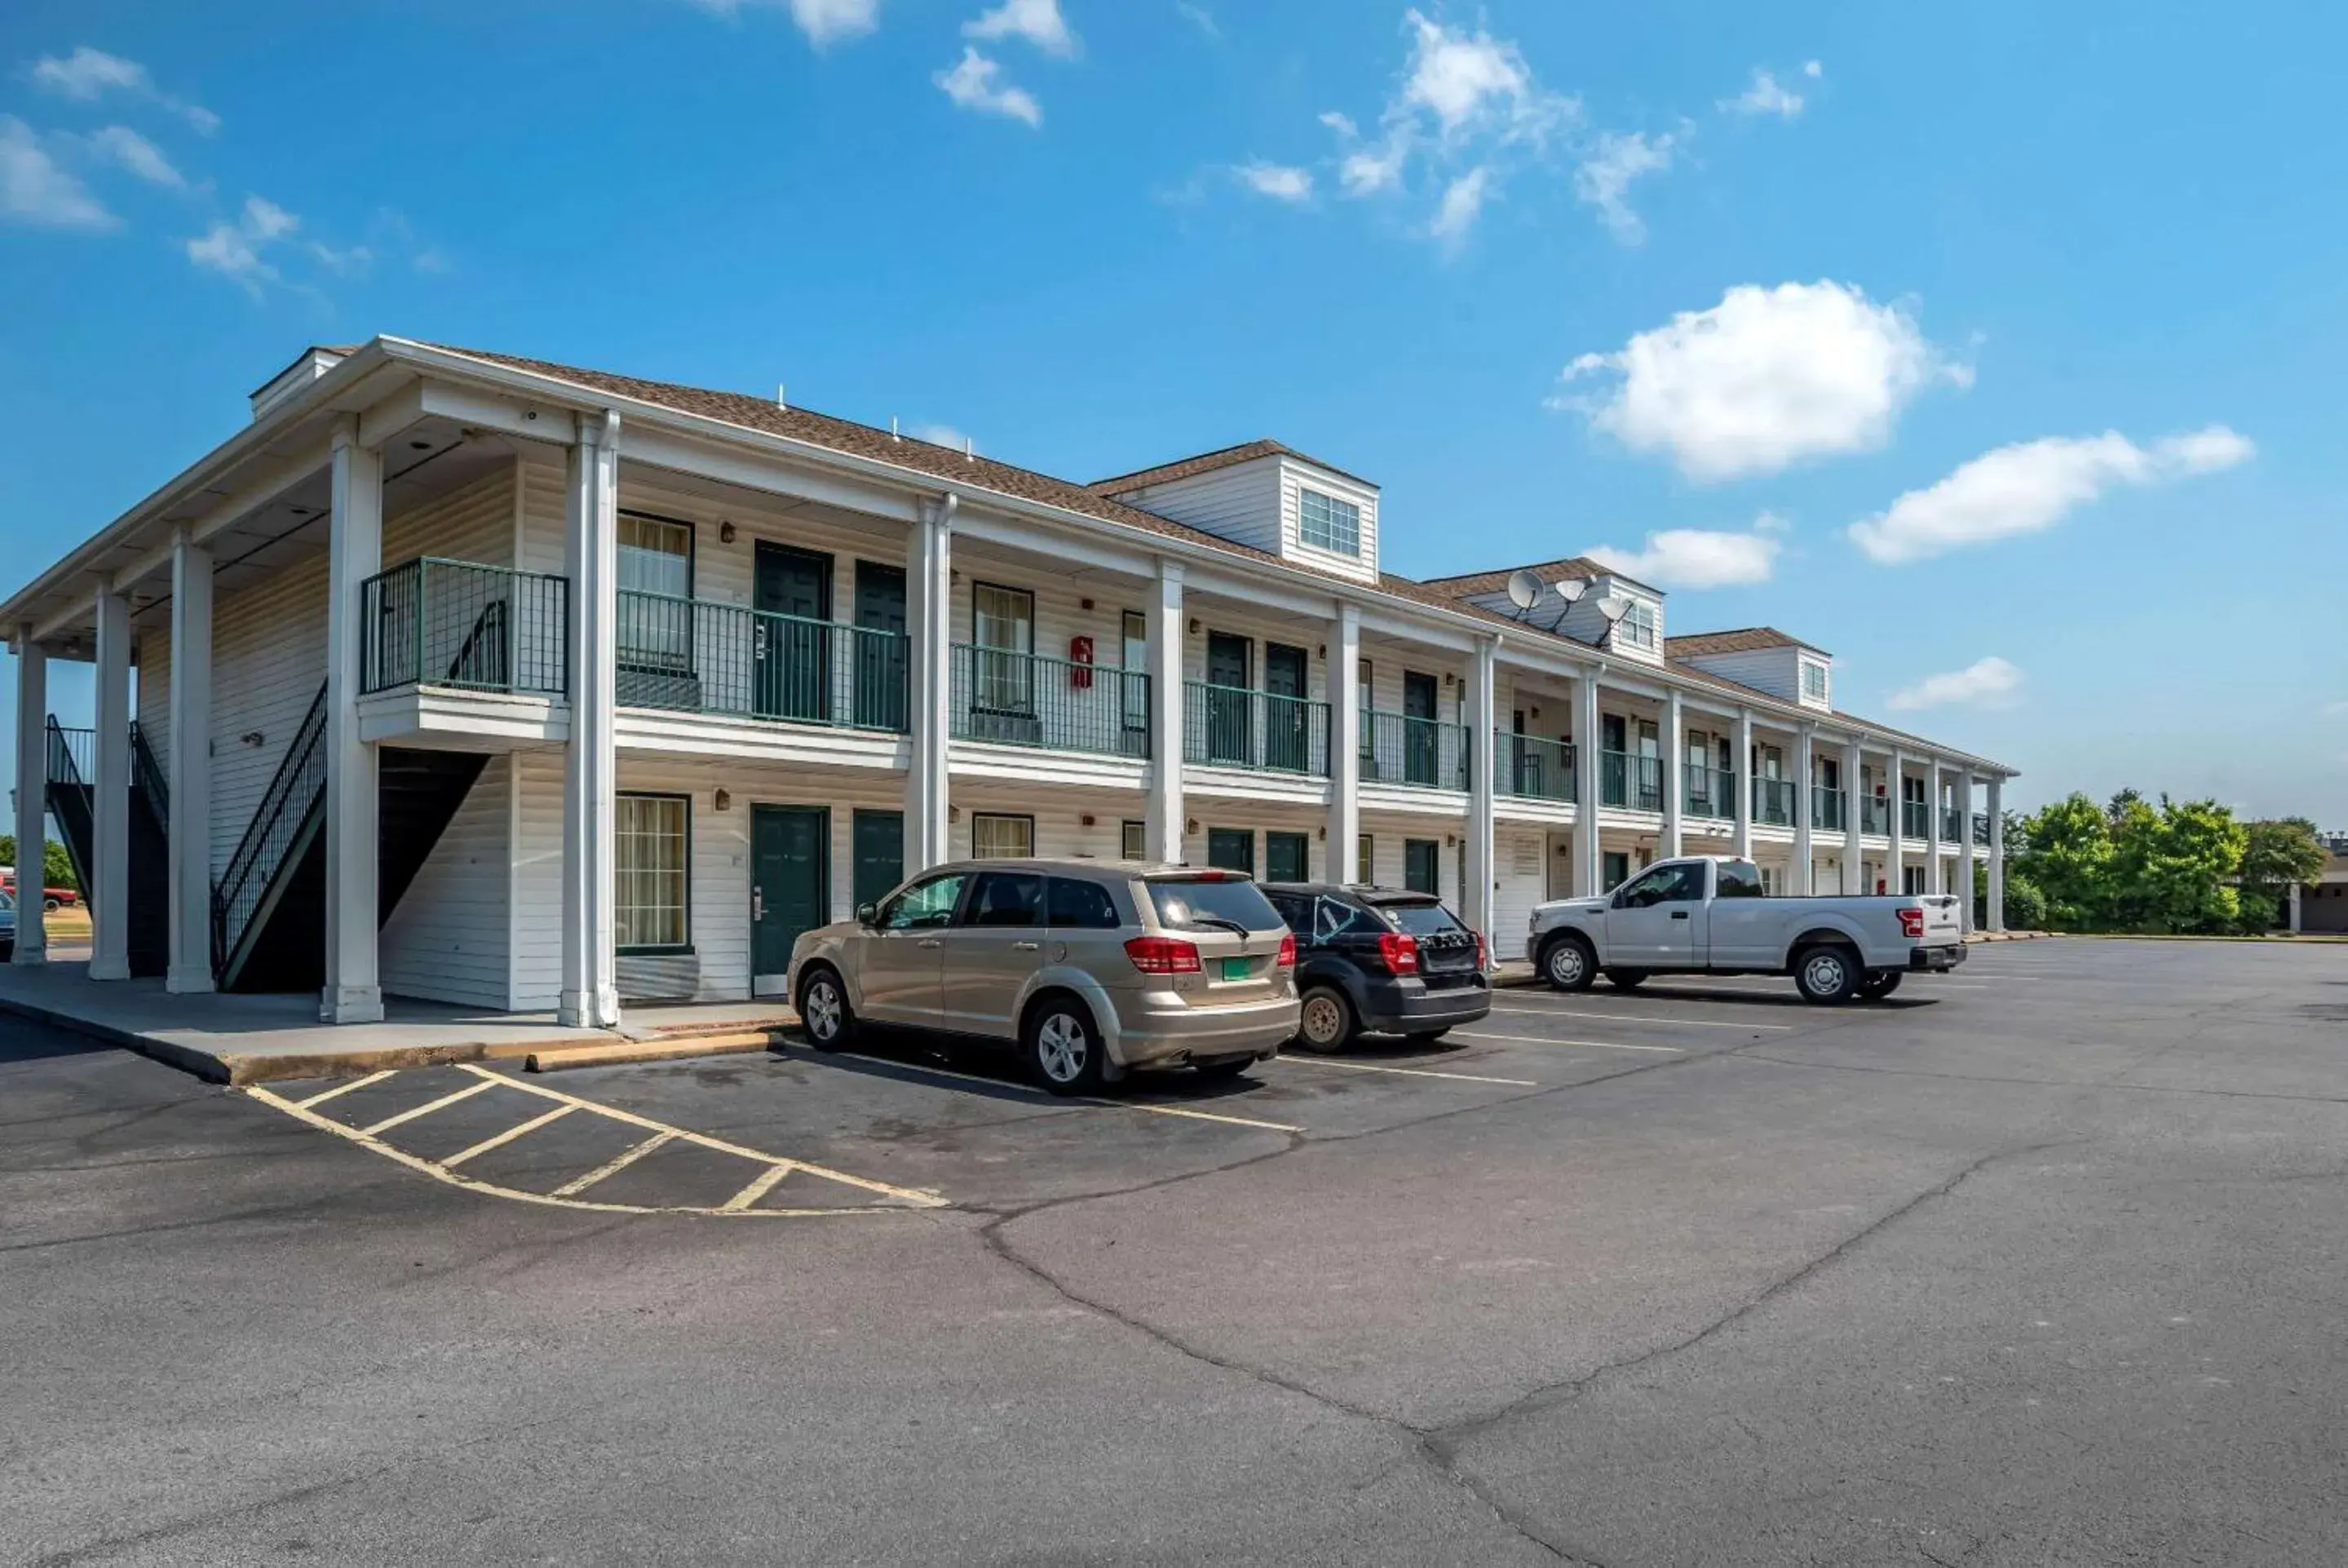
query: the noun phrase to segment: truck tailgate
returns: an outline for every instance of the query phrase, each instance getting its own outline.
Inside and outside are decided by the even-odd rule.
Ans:
[[[1924,911],[1924,931],[1918,947],[1943,947],[1961,943],[1962,938],[1958,900],[1954,895],[1931,895],[1916,899]]]

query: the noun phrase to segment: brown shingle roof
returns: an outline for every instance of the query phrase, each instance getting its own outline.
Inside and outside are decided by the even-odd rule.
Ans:
[[[1159,484],[1169,483],[1273,456],[1283,456],[1375,489],[1374,483],[1267,437],[1153,467],[1094,482],[1086,487],[1100,495],[1121,495]]]
[[[1567,578],[1590,578],[1622,575],[1588,558],[1577,557],[1525,566],[1512,567],[1476,573],[1427,579],[1427,586],[1455,598],[1502,591],[1515,571],[1530,569],[1549,583]]]
[[[1762,627],[1669,636],[1666,640],[1667,655],[1684,659],[1711,654],[1755,651],[1785,647],[1797,647],[1822,653],[1826,651],[1773,628]]]

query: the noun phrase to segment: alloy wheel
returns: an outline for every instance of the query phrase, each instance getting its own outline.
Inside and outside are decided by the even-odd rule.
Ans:
[[[1042,1020],[1037,1032],[1036,1057],[1043,1072],[1056,1083],[1066,1084],[1075,1082],[1083,1073],[1089,1056],[1089,1042],[1082,1024],[1071,1015],[1063,1011],[1053,1013]]]
[[[816,1040],[829,1042],[839,1033],[843,1010],[841,999],[834,984],[829,979],[819,979],[808,988],[804,999],[803,1021],[809,1035]]]
[[[1315,995],[1306,999],[1302,1010],[1302,1030],[1307,1042],[1317,1048],[1329,1048],[1337,1043],[1344,1032],[1345,1021],[1343,1006],[1328,995]]]

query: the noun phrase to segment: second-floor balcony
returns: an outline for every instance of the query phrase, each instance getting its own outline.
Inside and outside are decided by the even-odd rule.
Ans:
[[[1830,789],[1821,785],[1812,787],[1812,825],[1815,829],[1831,832],[1841,832],[1846,830],[1848,804],[1846,793],[1838,789]]]
[[[1732,820],[1735,814],[1735,780],[1732,772],[1698,764],[1684,764],[1684,811],[1686,815],[1715,820]]]
[[[1663,763],[1661,757],[1603,750],[1601,759],[1601,802],[1604,805],[1647,811],[1661,811],[1663,803]]]
[[[1361,712],[1362,730],[1358,773],[1362,783],[1464,791],[1468,788],[1468,731],[1457,723],[1378,709],[1365,709]]]
[[[1860,814],[1860,830],[1863,834],[1882,836],[1889,836],[1891,802],[1886,797],[1878,795],[1862,796]]]
[[[617,594],[617,701],[621,705],[893,733],[908,729],[910,640],[902,633],[640,591]]]
[[[1188,681],[1184,694],[1184,763],[1323,777],[1330,773],[1330,708],[1327,702],[1277,693]]]
[[[951,651],[951,733],[954,739],[1135,759],[1148,758],[1152,691],[1147,672],[969,644],[955,644]]]
[[[367,579],[361,587],[362,650],[361,692],[368,695],[410,685],[453,687],[465,691],[555,697],[566,694],[568,667],[568,581],[561,577],[437,558],[417,558]]]
[[[1943,808],[1941,838],[1942,842],[1950,844],[1962,844],[1965,837],[1965,815],[1953,808]]]
[[[1790,826],[1793,823],[1796,802],[1795,784],[1789,780],[1763,777],[1754,780],[1753,816],[1756,823],[1777,826]]]
[[[1922,801],[1903,801],[1901,804],[1902,835],[1906,840],[1925,841],[1930,835],[1931,815],[1930,807]]]
[[[1498,794],[1522,799],[1570,803],[1577,799],[1576,749],[1570,743],[1499,731],[1496,735],[1494,791]]]

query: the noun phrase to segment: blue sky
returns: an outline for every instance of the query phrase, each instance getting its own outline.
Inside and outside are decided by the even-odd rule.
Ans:
[[[862,419],[966,431],[987,453],[1080,480],[1269,434],[1383,483],[1388,568],[1421,577],[1611,548],[1670,586],[1673,630],[1773,622],[1835,652],[1840,703],[2019,765],[2019,799],[2130,784],[2348,825],[2348,640],[2341,636],[2344,451],[2337,371],[2348,344],[2348,144],[2332,120],[2347,17],[2312,4],[1641,5],[1239,0],[596,0],[242,5],[232,26],[178,5],[17,0],[0,42],[0,578],[12,589],[241,424],[243,395],[307,343],[393,332],[750,391]],[[87,676],[60,666],[58,706],[86,712]]]

